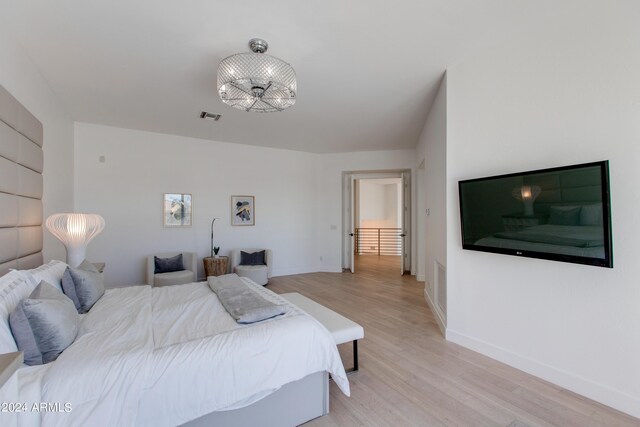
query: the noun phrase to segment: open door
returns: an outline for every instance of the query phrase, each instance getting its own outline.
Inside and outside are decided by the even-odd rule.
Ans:
[[[356,180],[351,175],[349,185],[349,191],[350,195],[349,200],[350,205],[349,212],[350,213],[349,218],[350,224],[349,229],[350,243],[349,247],[350,255],[350,269],[351,273],[355,273],[355,251],[356,229],[355,213],[356,199]]]
[[[355,272],[355,259],[354,255],[355,251],[355,232],[356,234],[355,214],[356,200],[355,202],[356,181],[352,173],[343,173],[343,212],[342,229],[344,234],[343,243],[342,269],[349,269],[352,273]]]
[[[400,215],[400,241],[401,247],[400,274],[403,275],[411,269],[409,254],[410,244],[410,235],[409,230],[411,221],[410,212],[411,212],[410,205],[411,196],[410,193],[410,174],[407,172],[402,172],[401,177],[401,185],[400,192],[401,198],[400,203],[402,207],[402,215]]]

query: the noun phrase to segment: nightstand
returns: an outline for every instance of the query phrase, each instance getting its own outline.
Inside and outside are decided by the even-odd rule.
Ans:
[[[92,263],[94,267],[98,270],[99,273],[103,273],[106,265],[106,263],[102,262],[94,262],[96,263]]]
[[[205,277],[213,276],[217,276],[227,274],[229,263],[229,258],[226,256],[220,256],[218,257],[206,257],[203,259],[205,272]]]
[[[0,403],[12,405],[17,405],[20,403],[19,398],[18,381],[16,372],[23,362],[23,352],[14,352],[12,353],[0,354]],[[8,411],[0,413],[3,427],[16,427],[18,424],[18,414],[22,408],[9,407],[5,408]]]
[[[547,221],[548,214],[536,214],[527,216],[521,213],[513,213],[511,214],[507,214],[502,216],[502,221],[504,228],[504,230],[508,232],[519,231],[529,227],[545,224]]]

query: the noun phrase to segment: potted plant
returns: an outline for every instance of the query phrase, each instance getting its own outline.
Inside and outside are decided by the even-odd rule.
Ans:
[[[218,258],[219,257],[218,253],[220,249],[220,247],[218,246],[214,246],[213,250],[214,254],[214,258]]]

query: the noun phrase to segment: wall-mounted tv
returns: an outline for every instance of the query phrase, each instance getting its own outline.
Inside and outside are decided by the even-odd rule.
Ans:
[[[459,181],[459,193],[463,249],[591,265],[613,268],[608,161],[597,162]]]

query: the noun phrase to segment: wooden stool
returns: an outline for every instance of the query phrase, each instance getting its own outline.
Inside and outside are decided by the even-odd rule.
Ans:
[[[229,262],[229,258],[226,256],[220,256],[218,257],[206,257],[203,259],[204,265],[205,275],[206,277],[213,276],[218,276],[222,275],[227,274]]]

